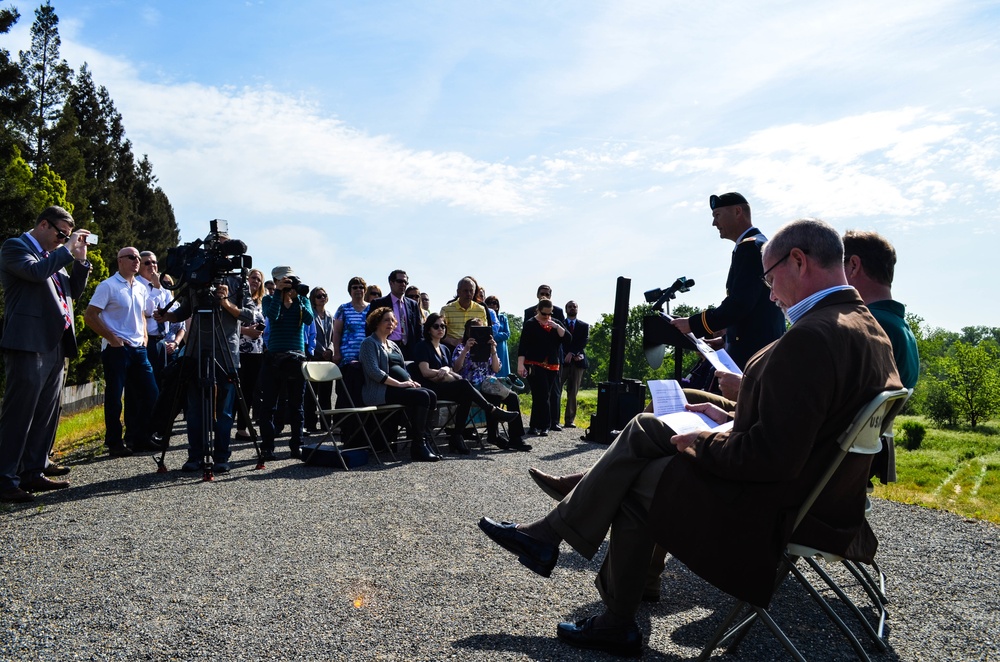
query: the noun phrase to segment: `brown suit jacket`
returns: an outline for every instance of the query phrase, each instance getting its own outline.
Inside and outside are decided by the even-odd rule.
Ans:
[[[850,424],[860,408],[883,390],[901,388],[888,338],[853,289],[830,294],[794,324],[784,336],[750,358],[741,388],[731,432],[702,434],[696,445],[697,457],[681,454],[664,470],[649,515],[654,538],[701,577],[734,596],[764,607],[769,603],[781,551],[789,541],[796,510],[834,457],[838,438]],[[871,457],[849,454],[796,533],[795,541],[830,551],[847,552],[862,558],[873,556],[877,544],[864,519],[865,490]]]

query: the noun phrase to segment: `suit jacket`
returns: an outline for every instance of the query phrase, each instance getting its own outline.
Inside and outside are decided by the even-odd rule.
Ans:
[[[65,357],[71,357],[77,354],[73,300],[83,294],[90,271],[89,263],[82,264],[75,261],[68,248],[64,246],[51,251],[48,257],[43,257],[28,237],[23,235],[5,241],[0,249],[0,281],[4,289],[6,303],[0,348],[39,353],[49,352],[62,342]],[[67,329],[55,284],[52,279],[53,274],[58,279],[67,303],[73,324]]]
[[[399,343],[400,348],[402,349],[405,357],[409,360],[411,357],[412,349],[419,341],[423,339],[423,331],[422,318],[418,303],[410,299],[403,297],[400,302],[406,306],[407,326],[407,344]],[[372,301],[369,307],[369,312],[373,311],[381,307],[393,308],[391,294],[386,296]]]
[[[726,284],[727,297],[717,307],[690,318],[692,332],[699,338],[722,330],[726,331],[726,349],[737,365],[744,369],[746,363],[757,351],[780,337],[785,332],[785,322],[783,314],[770,300],[770,292],[763,282],[761,251],[766,239],[757,228],[751,228],[735,248]]]
[[[589,368],[589,362],[585,350],[587,344],[589,339],[589,324],[578,319],[574,322],[574,328],[571,330],[572,340],[565,350],[566,354],[571,353],[584,357],[582,362],[574,361],[573,365],[586,369]],[[569,320],[565,324],[566,328],[569,329]]]
[[[695,444],[696,458],[680,453],[663,471],[648,519],[654,539],[701,577],[734,596],[760,606],[769,604],[779,555],[790,539],[796,510],[835,456],[837,440],[861,407],[882,390],[901,388],[889,340],[853,289],[828,294],[790,328],[787,334],[748,361],[731,432],[703,433]],[[794,541],[861,560],[873,557],[877,543],[863,516],[871,456],[849,454],[797,531]]]

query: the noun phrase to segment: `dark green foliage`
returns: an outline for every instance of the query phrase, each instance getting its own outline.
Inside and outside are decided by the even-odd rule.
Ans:
[[[917,421],[905,421],[901,427],[903,434],[903,445],[908,450],[917,450],[920,446],[926,434],[926,427]]]
[[[923,412],[936,424],[940,426],[955,426],[958,422],[957,413],[951,399],[948,387],[945,383],[935,378],[931,378],[918,383],[918,389],[924,392],[922,407]]]
[[[25,133],[29,138],[27,146],[29,160],[37,168],[46,162],[49,151],[48,141],[53,126],[58,122],[72,83],[72,70],[60,54],[61,41],[58,31],[58,18],[51,3],[47,2],[36,10],[31,30],[31,46],[29,50],[20,52],[21,70],[27,81],[27,88],[31,104],[31,113],[26,119]]]

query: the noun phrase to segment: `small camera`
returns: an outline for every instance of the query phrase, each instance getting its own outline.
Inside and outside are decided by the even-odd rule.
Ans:
[[[85,240],[87,245],[98,245],[99,237],[95,234],[87,234]]]

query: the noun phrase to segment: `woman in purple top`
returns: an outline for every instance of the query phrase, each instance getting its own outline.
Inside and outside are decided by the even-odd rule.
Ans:
[[[367,335],[365,328],[369,305],[364,301],[367,286],[363,278],[357,276],[350,279],[347,289],[352,299],[338,308],[334,316],[333,337],[332,345],[333,353],[333,362],[341,366],[358,360],[361,343]]]

